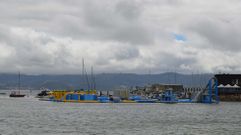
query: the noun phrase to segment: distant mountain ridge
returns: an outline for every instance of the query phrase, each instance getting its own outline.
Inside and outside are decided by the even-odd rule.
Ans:
[[[96,74],[95,76],[96,88],[99,90],[110,90],[115,89],[120,87],[143,86],[149,84],[160,83],[175,84],[173,83],[182,84],[186,87],[198,87],[206,85],[208,80],[214,75],[212,74],[195,74],[191,75],[175,73],[169,72],[171,73],[151,74],[140,74],[118,73],[108,73]],[[39,89],[44,87],[51,89],[87,89],[88,85],[86,77],[81,75],[21,75],[21,85],[23,88],[34,89]],[[0,74],[0,89],[11,89],[17,87],[18,79],[17,74]],[[88,77],[89,82],[93,81]]]

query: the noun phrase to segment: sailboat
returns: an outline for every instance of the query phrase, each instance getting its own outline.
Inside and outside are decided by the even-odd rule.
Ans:
[[[20,73],[19,71],[18,78],[18,91],[12,91],[10,95],[8,96],[11,97],[25,97],[25,94],[21,94],[20,91]]]

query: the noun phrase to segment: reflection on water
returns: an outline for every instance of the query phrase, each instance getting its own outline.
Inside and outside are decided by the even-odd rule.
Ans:
[[[219,104],[208,105],[202,104],[168,104],[91,104],[69,103],[62,103],[39,101],[33,97],[27,98],[9,98],[6,96],[0,96],[0,134],[5,135],[5,134],[18,135],[59,135],[63,134],[84,135],[111,135],[115,134],[120,135],[143,135],[172,134],[236,134],[234,135],[241,134],[241,103],[226,103],[222,102]]]

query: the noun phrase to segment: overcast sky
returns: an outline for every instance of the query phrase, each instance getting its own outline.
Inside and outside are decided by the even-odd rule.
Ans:
[[[84,57],[88,70],[92,64],[96,73],[118,73],[122,72],[146,74],[144,73],[155,73],[175,71],[182,73],[201,72],[211,72],[240,73],[241,69],[241,0],[151,0],[147,1],[123,0],[37,0],[0,0],[0,73],[15,73],[19,71],[29,74],[70,74],[81,73],[82,58]]]

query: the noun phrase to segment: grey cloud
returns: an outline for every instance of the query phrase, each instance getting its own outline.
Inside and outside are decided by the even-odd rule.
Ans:
[[[212,71],[213,70],[214,71],[224,73],[222,72],[235,73],[240,72],[240,67],[237,65],[221,65],[213,67]]]
[[[144,10],[140,7],[140,4],[135,3],[132,1],[122,1],[116,4],[116,12],[119,13],[128,20],[138,19],[138,18],[141,14],[142,11],[140,10]]]
[[[144,24],[141,15],[144,10],[142,7],[141,2],[119,1],[114,2],[112,1],[106,1],[102,2],[94,1],[86,1],[72,2],[61,1],[63,2],[55,1],[48,2],[35,4],[32,2],[24,5],[24,3],[19,3],[18,7],[16,3],[11,6],[13,10],[5,9],[3,13],[7,13],[9,15],[3,15],[4,21],[10,25],[13,25],[23,27],[30,26],[38,30],[48,33],[63,37],[71,37],[77,39],[85,40],[104,41],[113,41],[125,43],[130,43],[136,45],[152,44],[154,39],[152,36],[149,25]]]
[[[220,0],[192,2],[185,0],[162,0],[147,1],[109,0],[103,1],[95,0],[91,1],[87,0],[81,1],[69,0],[37,1],[25,0],[21,1],[9,0],[1,2],[0,6],[1,10],[0,17],[1,19],[0,28],[0,64],[1,72],[15,71],[20,69],[30,73],[76,73],[80,72],[81,58],[85,57],[88,62],[96,67],[98,72],[126,72],[145,73],[150,69],[157,73],[173,68],[183,72],[189,72],[197,68],[205,72],[214,72],[217,70],[223,70],[228,72],[232,70],[241,71],[239,59],[241,56],[240,52],[241,34],[240,21],[241,5],[239,1]],[[179,33],[187,36],[187,41],[180,43],[175,41],[172,33]],[[211,58],[223,58],[227,61],[232,58],[232,62],[227,63],[222,59],[218,61]],[[21,31],[11,31],[17,28]]]
[[[89,3],[87,4],[89,5],[84,8],[84,12],[85,20],[87,28],[89,28],[88,34],[90,35],[97,40],[107,40],[123,42],[123,43],[140,44],[152,43],[153,39],[154,38],[151,38],[150,32],[148,26],[143,25],[139,17],[142,11],[134,4],[136,3],[131,3],[134,5],[129,5],[128,2],[122,2],[124,1],[117,3],[117,6],[113,5],[112,4],[113,8],[109,8],[110,4],[102,4],[101,6],[97,3]],[[105,7],[106,5],[106,8],[102,8]]]
[[[210,43],[208,47],[212,47],[215,49],[220,49],[224,51],[240,51],[241,47],[240,48],[241,42],[241,37],[240,39],[241,33],[241,29],[237,26],[240,24],[234,24],[231,22],[224,22],[218,19],[219,20],[215,20],[208,18],[204,18],[204,19],[199,21],[193,26],[191,26],[192,31],[194,31],[200,35],[201,36],[207,39]]]
[[[50,43],[55,42],[50,37],[42,35],[37,32],[38,33],[33,33],[35,31],[27,30],[26,34],[25,31],[20,31],[26,29],[17,28],[15,29],[20,30],[19,34],[23,34],[23,36],[19,36],[14,33],[14,31],[8,30],[8,32],[4,34],[5,39],[1,39],[0,41],[5,42],[7,46],[13,48],[11,56],[9,57],[5,64],[11,67],[15,68],[15,70],[17,70],[33,68],[32,70],[41,70],[38,68],[43,68],[43,67],[47,68],[49,67],[53,68],[57,65],[64,65],[68,64],[68,60],[70,55],[66,48],[60,44],[58,46],[57,52],[52,52],[56,54],[52,54],[48,53],[48,51],[46,47],[47,44],[52,44]],[[38,34],[34,36],[33,35],[33,34]],[[4,69],[7,70],[9,69]],[[31,34],[32,31],[32,35]]]
[[[117,50],[116,51],[115,55],[115,59],[120,60],[132,60],[130,59],[135,58],[139,56],[139,50],[136,48],[130,47],[128,48],[121,48]]]
[[[191,67],[194,68],[196,68],[192,65],[195,65],[197,61],[198,60],[194,57],[190,57],[192,56],[186,58],[182,58],[177,56],[170,52],[171,53],[163,53],[163,54],[159,56],[158,66],[162,68],[162,70],[167,71],[174,71],[183,72],[187,72],[186,70],[182,68],[182,65],[186,65]],[[189,70],[188,72],[190,72]]]

